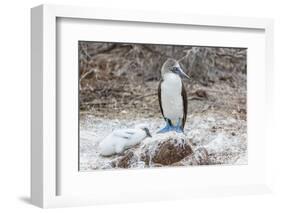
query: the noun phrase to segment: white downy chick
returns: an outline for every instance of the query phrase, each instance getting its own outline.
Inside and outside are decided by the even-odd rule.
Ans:
[[[149,128],[144,127],[143,128],[129,129],[114,130],[113,132],[100,142],[99,147],[99,148],[101,155],[105,156],[109,156],[115,154],[119,154],[123,152],[125,150],[139,143],[144,139],[147,137],[151,137],[151,135],[148,129]]]

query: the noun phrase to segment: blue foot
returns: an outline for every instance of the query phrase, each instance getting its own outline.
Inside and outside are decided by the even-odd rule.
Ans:
[[[170,125],[166,125],[163,129],[160,130],[156,133],[164,133],[168,132],[172,130]]]
[[[181,119],[179,119],[176,125],[177,126],[171,125],[170,126],[170,121],[169,123],[167,119],[166,122],[166,126],[162,129],[157,132],[158,133],[165,133],[170,131],[174,131],[178,133],[182,133],[184,132],[182,127],[181,126]]]
[[[177,133],[183,133],[183,129],[180,127],[176,127],[175,130]]]
[[[179,119],[175,128],[173,129],[178,133],[183,133],[183,128],[181,126],[181,119]]]
[[[166,126],[162,129],[157,132],[158,133],[165,133],[171,131],[173,129],[171,125],[170,126],[170,122],[166,119],[165,118]]]

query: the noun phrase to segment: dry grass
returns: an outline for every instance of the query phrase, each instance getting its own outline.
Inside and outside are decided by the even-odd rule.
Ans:
[[[195,113],[208,110],[221,110],[231,114],[235,114],[246,120],[246,49],[228,48],[212,48],[183,46],[157,45],[126,44],[108,43],[79,42],[80,58],[79,57],[80,66],[80,106],[81,114],[89,113],[99,117],[112,118],[136,116],[143,117],[160,117],[160,112],[157,95],[157,89],[160,78],[160,71],[162,64],[169,56],[178,59],[185,70],[193,79],[185,82],[189,100],[189,113]]]

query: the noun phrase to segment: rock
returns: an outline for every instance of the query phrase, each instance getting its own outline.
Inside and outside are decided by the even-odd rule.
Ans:
[[[191,146],[186,143],[180,144],[182,145],[177,144],[177,140],[173,139],[169,139],[160,144],[158,144],[158,148],[155,153],[152,159],[152,160],[154,163],[158,163],[164,165],[168,165],[172,164],[181,160],[185,157],[191,154],[192,152]]]
[[[209,165],[209,155],[207,151],[204,147],[200,147],[194,150],[193,146],[190,140],[183,134],[172,132],[167,133],[154,135],[152,138],[148,138],[142,142],[141,146],[137,149],[133,148],[125,151],[123,155],[116,158],[110,163],[113,168],[133,168],[137,164],[143,168],[146,167],[159,167],[171,165],[172,166],[200,165]]]
[[[194,152],[193,157],[196,164],[197,165],[208,165],[209,163],[209,156],[208,152],[205,148],[201,147],[197,149]]]
[[[188,140],[187,140],[183,134],[179,134],[174,132],[168,132],[170,133],[160,134],[150,139],[148,143],[144,145],[142,153],[141,158],[147,165],[156,164],[166,165],[170,165],[180,161],[193,153],[192,147]]]
[[[115,167],[122,168],[129,168],[132,163],[133,159],[134,159],[134,155],[135,155],[133,151],[127,151],[129,152],[125,153],[125,155],[119,158],[115,161]]]
[[[201,148],[198,148],[190,155],[186,157],[182,160],[181,161],[174,164],[172,165],[174,166],[178,166],[195,165],[209,165],[209,155],[207,151],[204,147],[199,147]]]

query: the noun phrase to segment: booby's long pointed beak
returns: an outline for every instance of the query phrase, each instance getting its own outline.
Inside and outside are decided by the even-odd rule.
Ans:
[[[185,73],[184,72],[180,67],[177,67],[177,73],[182,77],[186,77],[184,78],[190,79],[190,77]]]

